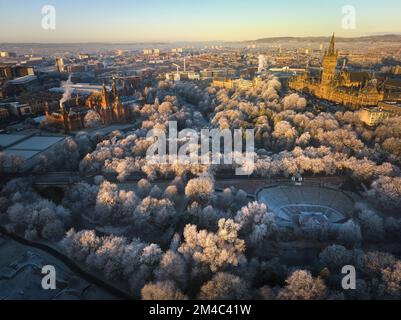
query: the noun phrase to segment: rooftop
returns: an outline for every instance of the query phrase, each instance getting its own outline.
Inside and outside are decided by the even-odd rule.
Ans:
[[[20,142],[15,145],[13,145],[12,149],[19,150],[33,150],[42,151],[48,149],[48,148],[64,139],[64,137],[48,137],[38,136],[34,136]]]
[[[27,138],[27,136],[23,135],[4,134],[0,134],[0,148],[6,148]]]
[[[2,151],[7,154],[14,155],[26,159],[30,159],[39,154],[45,151],[53,146],[58,143],[64,140],[64,137],[46,136],[15,135],[11,134],[0,134],[0,149],[5,149]]]
[[[37,79],[37,76],[33,75],[26,75],[28,76],[24,76],[10,81],[8,82],[15,85],[21,84],[25,84],[33,81]]]
[[[94,92],[102,92],[102,85],[98,85],[85,83],[76,83],[78,84],[73,84],[69,87],[73,90],[73,94],[87,94],[89,95]],[[64,87],[55,87],[57,88],[53,88],[49,89],[50,92],[57,93],[64,93],[65,89]],[[106,86],[107,90],[111,92],[111,88],[110,86]]]

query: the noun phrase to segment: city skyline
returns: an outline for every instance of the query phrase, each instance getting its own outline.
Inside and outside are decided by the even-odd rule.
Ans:
[[[171,318],[188,319],[201,316],[254,317],[256,310],[264,312],[262,301],[401,300],[401,43],[400,0],[332,0],[328,2],[284,0],[114,0],[0,0],[0,193],[0,300],[35,301],[98,301],[119,300],[148,301],[134,304],[134,314],[143,319]],[[159,301],[170,301],[165,308]]]
[[[29,2],[18,0],[11,3],[0,0],[0,8],[3,15],[0,20],[0,28],[8,31],[0,36],[1,43],[65,43],[110,42],[132,43],[139,42],[172,42],[239,41],[253,40],[268,37],[290,36],[294,37],[315,36],[327,36],[334,31],[338,37],[354,37],[378,34],[401,33],[401,23],[397,23],[397,14],[401,9],[401,2],[393,0],[386,0],[381,3],[370,1],[352,1],[348,4],[338,0],[323,4],[315,0],[310,0],[304,3],[287,0],[278,3],[270,1],[253,0],[245,2],[241,1],[234,3],[224,0],[214,3],[210,1],[192,1],[188,3],[182,0],[167,1],[153,0],[145,2],[137,1],[118,0],[112,3],[103,0],[82,2],[76,1],[63,2],[59,0],[51,1],[34,0]],[[53,5],[56,10],[56,30],[44,30],[41,25],[43,16],[42,9],[46,5]],[[356,28],[344,29],[342,23],[345,14],[341,11],[345,5],[354,6],[356,14]],[[393,7],[390,13],[386,8]]]

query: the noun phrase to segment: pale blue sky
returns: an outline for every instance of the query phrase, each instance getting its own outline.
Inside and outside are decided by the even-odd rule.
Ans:
[[[401,33],[401,0],[334,0],[330,1],[322,0],[160,0],[0,0],[0,42],[99,42],[172,41],[249,40],[273,36],[314,36],[329,35],[334,31],[339,36],[351,36],[381,33]],[[54,5],[57,13],[56,30],[47,32],[41,28],[42,7],[48,4]],[[341,27],[343,5],[354,5],[356,9],[357,26],[356,30],[346,30]]]

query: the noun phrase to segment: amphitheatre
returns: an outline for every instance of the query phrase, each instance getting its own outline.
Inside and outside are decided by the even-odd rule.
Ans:
[[[299,226],[306,225],[310,222],[332,225],[339,224],[346,222],[353,212],[356,199],[356,195],[344,191],[340,188],[329,184],[314,183],[309,181],[300,183],[276,183],[261,188],[256,191],[256,200],[266,204],[271,211],[275,214],[278,225],[282,227],[291,227],[298,223]]]

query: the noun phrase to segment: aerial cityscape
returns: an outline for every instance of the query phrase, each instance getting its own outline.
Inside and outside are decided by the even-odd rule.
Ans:
[[[352,1],[348,6],[336,0],[320,5],[318,1],[239,1],[236,7],[228,1],[113,1],[14,1],[0,1],[0,249],[0,300],[250,300],[401,300],[401,24],[399,20],[401,5],[398,1]]]

